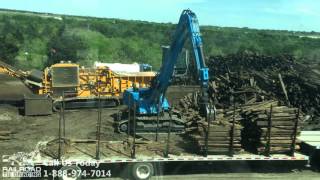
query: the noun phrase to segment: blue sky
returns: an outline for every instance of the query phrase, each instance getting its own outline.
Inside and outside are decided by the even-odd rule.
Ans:
[[[77,15],[101,17],[152,21],[155,22],[168,22],[177,23],[181,12],[184,8],[189,8],[197,14],[200,25],[230,26],[228,27],[246,27],[262,29],[275,29],[305,31],[316,31],[320,32],[320,0],[0,0],[0,8],[35,11],[40,12],[48,12],[53,13]]]

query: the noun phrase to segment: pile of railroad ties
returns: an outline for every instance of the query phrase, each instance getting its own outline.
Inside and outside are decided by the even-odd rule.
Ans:
[[[320,74],[319,70],[320,64],[314,63],[310,63],[311,61],[301,59],[297,59],[292,56],[287,55],[275,56],[268,56],[250,53],[243,53],[239,54],[233,54],[226,56],[212,56],[207,63],[210,70],[211,79],[212,79],[216,86],[212,88],[217,94],[217,106],[228,106],[231,102],[228,98],[233,94],[235,94],[236,102],[243,103],[247,102],[248,96],[258,94],[270,99],[271,98],[278,100],[282,104],[294,107],[300,108],[309,118],[306,123],[304,129],[311,130],[320,130]]]
[[[276,57],[262,56],[255,54],[238,54],[225,57],[212,57],[208,64],[212,75],[209,90],[210,101],[216,109],[215,114],[213,113],[206,118],[199,115],[198,111],[199,107],[197,103],[198,93],[189,94],[182,99],[176,108],[181,111],[187,122],[187,134],[197,146],[200,152],[204,152],[210,154],[233,154],[248,151],[253,153],[266,155],[283,153],[292,154],[299,149],[298,143],[296,138],[305,124],[315,128],[314,123],[319,124],[320,108],[320,84],[319,80],[312,80],[313,78],[317,79],[317,75],[310,70],[307,72],[309,79],[306,78],[303,73],[308,71],[304,65],[299,64],[290,56],[282,56]]]
[[[180,110],[187,120],[187,134],[194,142],[198,147],[199,152],[211,154],[235,154],[243,152],[245,150],[257,154],[262,154],[267,155],[281,153],[291,154],[300,147],[295,144],[297,143],[296,136],[300,133],[302,116],[297,108],[292,108],[281,105],[277,100],[269,100],[247,104],[235,105],[227,109],[215,109],[216,114],[209,115],[207,119],[198,114],[198,110],[192,98],[193,94],[190,94],[182,99],[178,108]]]

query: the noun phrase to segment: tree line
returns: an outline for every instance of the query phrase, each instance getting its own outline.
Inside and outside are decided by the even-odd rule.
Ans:
[[[151,64],[156,69],[160,68],[162,54],[161,45],[169,45],[175,30],[175,24],[165,23],[156,23],[140,21],[131,21],[116,19],[111,19],[87,17],[80,17],[37,13],[35,14],[22,12],[8,11],[0,10],[0,59],[7,63],[23,69],[41,69],[63,60],[68,60],[86,66],[92,66],[94,61],[111,62],[130,63],[134,62]],[[317,61],[320,57],[320,34],[315,32],[299,32],[267,30],[257,30],[246,28],[226,28],[210,26],[201,26],[201,30],[204,44],[204,52],[206,56],[225,55],[246,51],[268,55],[290,54],[308,61]]]

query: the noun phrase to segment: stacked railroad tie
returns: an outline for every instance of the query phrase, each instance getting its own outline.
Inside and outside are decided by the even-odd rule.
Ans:
[[[232,154],[240,152],[242,150],[241,145],[241,132],[242,126],[240,125],[241,117],[239,113],[241,109],[237,109],[233,108],[228,110],[218,109],[216,111],[216,116],[212,113],[209,120],[210,124],[208,128],[208,120],[199,114],[199,107],[197,103],[198,93],[191,93],[181,99],[177,109],[182,113],[185,118],[186,122],[186,133],[192,140],[196,144],[198,152],[212,154]]]
[[[232,123],[232,119],[225,118],[223,115],[215,121],[211,121],[209,127],[207,122],[201,120],[198,124],[197,134],[193,134],[192,137],[198,145],[200,152],[211,154],[232,154],[240,152],[242,150],[240,140],[241,142],[241,131],[242,127],[237,123]],[[206,137],[208,137],[207,140],[207,145],[206,142]]]
[[[243,122],[244,129],[243,130],[242,143],[246,150],[252,151],[257,153],[266,155],[280,153],[292,153],[300,147],[296,145],[296,137],[300,132],[300,124],[301,114],[299,113],[297,108],[291,108],[284,106],[279,106],[277,101],[266,101],[257,103],[244,105],[242,108],[242,115],[245,119]]]
[[[232,110],[230,111],[220,109],[216,111],[217,113],[215,119],[212,114],[209,127],[206,120],[197,121],[197,128],[189,135],[194,141],[197,145],[200,152],[204,153],[213,154],[227,154],[231,155],[239,153],[242,149],[241,144],[241,133],[242,127],[240,123],[241,118],[238,112]]]
[[[218,109],[215,119],[215,121],[212,114],[208,133],[207,144],[206,143],[207,132],[208,126],[207,119],[203,117],[198,113],[197,96],[196,94],[190,94],[182,99],[181,98],[179,109],[185,117],[186,121],[186,132],[194,141],[202,152],[208,152],[208,154],[228,154],[237,153],[243,149],[258,154],[264,154],[266,155],[280,153],[292,153],[300,148],[297,145],[296,136],[300,134],[302,114],[297,108],[292,108],[280,105],[279,101],[275,100],[267,100],[259,102],[252,101],[248,101],[244,104],[237,104],[233,107],[229,107],[225,109]]]

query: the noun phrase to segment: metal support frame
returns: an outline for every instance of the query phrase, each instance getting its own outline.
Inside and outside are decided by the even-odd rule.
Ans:
[[[298,125],[300,113],[300,108],[298,108],[298,111],[297,111],[295,120],[294,129],[292,137],[292,141],[290,151],[290,155],[293,156],[294,156],[296,142],[296,138]]]
[[[100,158],[100,148],[101,132],[101,119],[102,113],[101,104],[101,100],[100,91],[98,91],[98,116],[97,123],[96,140],[96,159],[99,160]],[[100,82],[98,82],[98,89],[100,89]]]
[[[270,151],[271,141],[270,143],[271,139],[271,135],[272,121],[272,114],[273,108],[271,104],[270,108],[270,112],[268,118],[268,123],[267,138],[267,142],[265,150],[266,156],[270,156]]]
[[[58,130],[59,128],[58,135],[59,146],[58,149],[58,159],[61,160],[62,152],[62,128],[63,115],[64,111],[63,110],[62,111],[63,107],[62,103],[60,103],[60,111],[59,116],[60,114],[59,121],[59,126]]]
[[[210,101],[209,106],[209,115],[206,116],[207,128],[205,136],[205,147],[204,156],[207,157],[208,155],[208,141],[210,129],[211,119],[212,105]],[[216,113],[215,111],[214,114],[214,120],[216,115]]]
[[[65,109],[65,93],[63,90],[62,95],[62,114],[63,128],[63,138],[67,137],[66,136],[65,131],[65,111],[64,113]]]
[[[170,137],[171,133],[172,119],[172,112],[173,111],[169,110],[169,119],[170,117],[169,122],[168,131],[167,138],[167,142],[165,154],[166,155],[164,155],[167,159],[168,157],[170,146]]]
[[[230,132],[230,142],[229,151],[229,155],[232,156],[234,155],[234,139],[235,123],[235,113],[236,109],[235,102],[234,100],[233,107],[233,117],[232,124]]]
[[[136,142],[135,144],[136,136],[136,102],[134,102],[133,109],[133,140],[132,151],[131,158],[135,159],[136,157]]]
[[[131,125],[130,127],[131,123],[131,110],[132,109],[128,108],[128,117],[127,132],[127,141],[129,144],[131,129]],[[131,101],[131,98],[133,97],[129,97],[128,101],[130,105]],[[132,96],[131,93],[130,95]]]
[[[157,120],[156,133],[156,137],[155,141],[157,142],[158,141],[159,131],[159,120],[160,116],[159,118],[160,114],[159,115],[160,111],[160,104],[161,106],[160,101],[159,99],[157,106],[158,110],[157,108]]]
[[[69,91],[62,91],[62,94],[61,99],[62,99],[60,103],[59,120],[59,130],[58,139],[59,143],[58,152],[58,159],[61,160],[61,155],[62,157],[63,152],[62,152],[64,148],[64,144],[66,141],[66,131],[65,112],[65,99],[66,93],[69,93]]]

